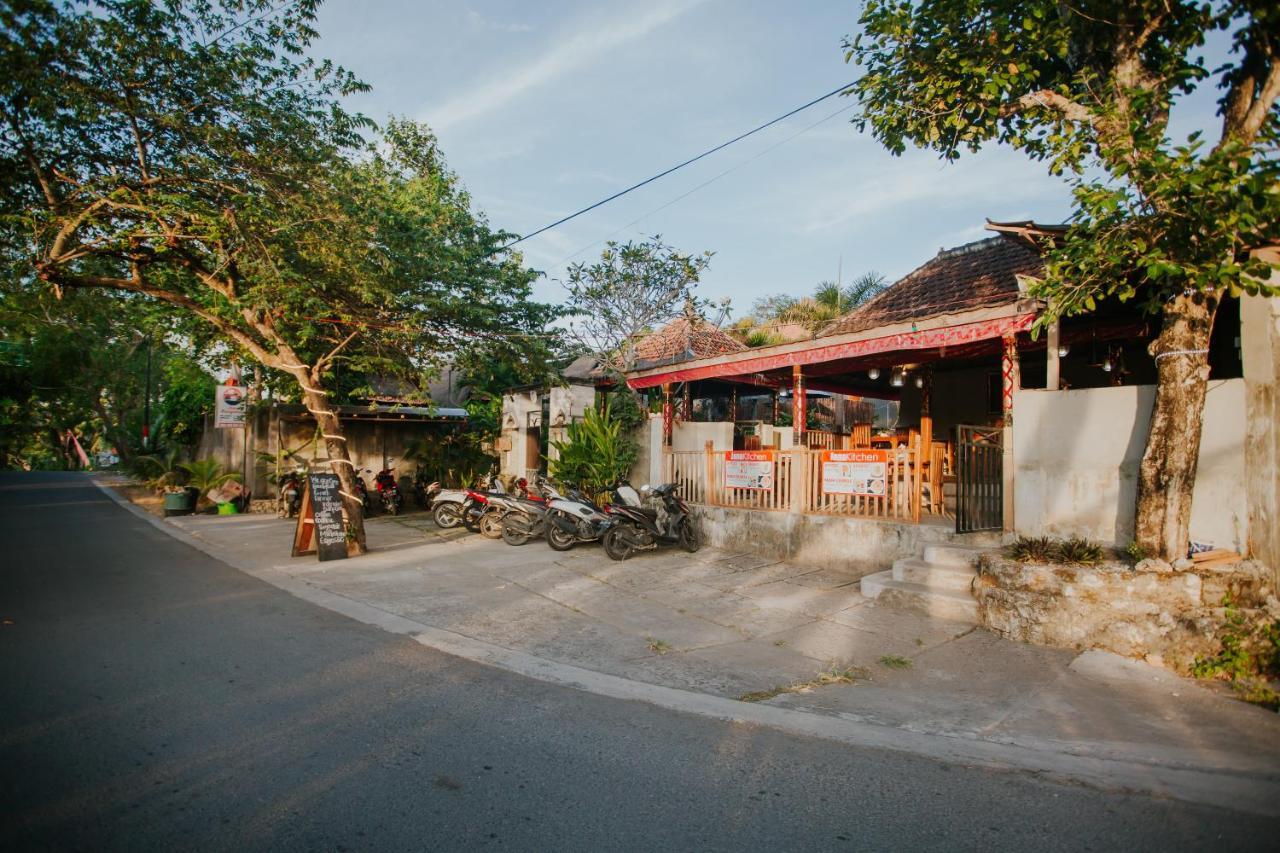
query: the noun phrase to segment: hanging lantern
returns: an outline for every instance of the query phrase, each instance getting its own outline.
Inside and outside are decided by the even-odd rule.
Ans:
[[[914,380],[915,388],[922,389],[924,385],[924,380],[923,376],[917,375]]]
[[[1066,357],[1070,350],[1069,345],[1065,344],[1060,344],[1057,349],[1057,353],[1059,358]]]
[[[876,367],[871,367],[873,368],[868,369],[867,374],[868,378],[873,381],[878,380],[880,373],[880,369]]]
[[[893,387],[901,387],[904,385],[905,377],[905,372],[899,368],[896,368],[891,372],[890,383]]]

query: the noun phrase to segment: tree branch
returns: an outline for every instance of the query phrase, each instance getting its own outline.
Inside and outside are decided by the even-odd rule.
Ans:
[[[34,149],[21,129],[14,115],[6,110],[5,115],[10,126],[20,142],[25,157],[43,194],[50,209],[55,210],[59,207],[59,202],[52,185],[36,158]]]
[[[1059,113],[1063,118],[1091,126],[1095,124],[1095,115],[1081,104],[1049,89],[1043,89],[1025,94],[1016,100],[1002,105],[997,114],[1003,118],[1012,116],[1038,107]]]

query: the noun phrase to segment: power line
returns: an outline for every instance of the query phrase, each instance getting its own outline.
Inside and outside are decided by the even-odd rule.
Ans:
[[[837,116],[857,106],[857,104],[849,104],[790,136],[779,141],[749,158],[725,170],[656,208],[651,210],[606,236],[595,241],[560,260],[552,266],[558,267],[588,250],[624,232],[645,219],[664,210],[735,171],[752,163],[791,141]]]
[[[761,131],[848,89],[854,84],[850,83],[841,86],[782,115],[646,179],[519,238],[497,250],[502,251],[565,223],[708,156]]]

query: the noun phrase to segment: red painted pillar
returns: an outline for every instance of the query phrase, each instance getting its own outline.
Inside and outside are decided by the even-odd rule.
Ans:
[[[672,446],[674,409],[670,382],[662,384],[663,402],[662,412],[663,418],[663,443],[664,447]]]
[[[1011,427],[1013,419],[1013,401],[1014,393],[1019,385],[1019,362],[1016,335],[1008,335],[1003,338],[1002,361],[1002,411],[1004,426]]]
[[[806,416],[807,406],[803,375],[801,366],[793,365],[793,382],[792,386],[794,445],[798,447],[803,447],[803,436],[806,429]]]
[[[681,408],[680,419],[683,421],[693,421],[691,390],[690,382],[684,383],[681,401]]]

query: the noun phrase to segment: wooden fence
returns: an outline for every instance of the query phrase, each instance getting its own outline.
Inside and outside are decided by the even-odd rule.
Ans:
[[[766,488],[733,488],[725,486],[725,452],[712,450],[668,452],[664,454],[664,481],[677,483],[679,495],[689,503],[738,508],[871,518],[881,518],[918,522],[922,505],[921,451],[917,448],[889,450],[884,495],[870,496],[826,493],[823,488],[822,449],[797,449],[773,452],[773,482]]]

